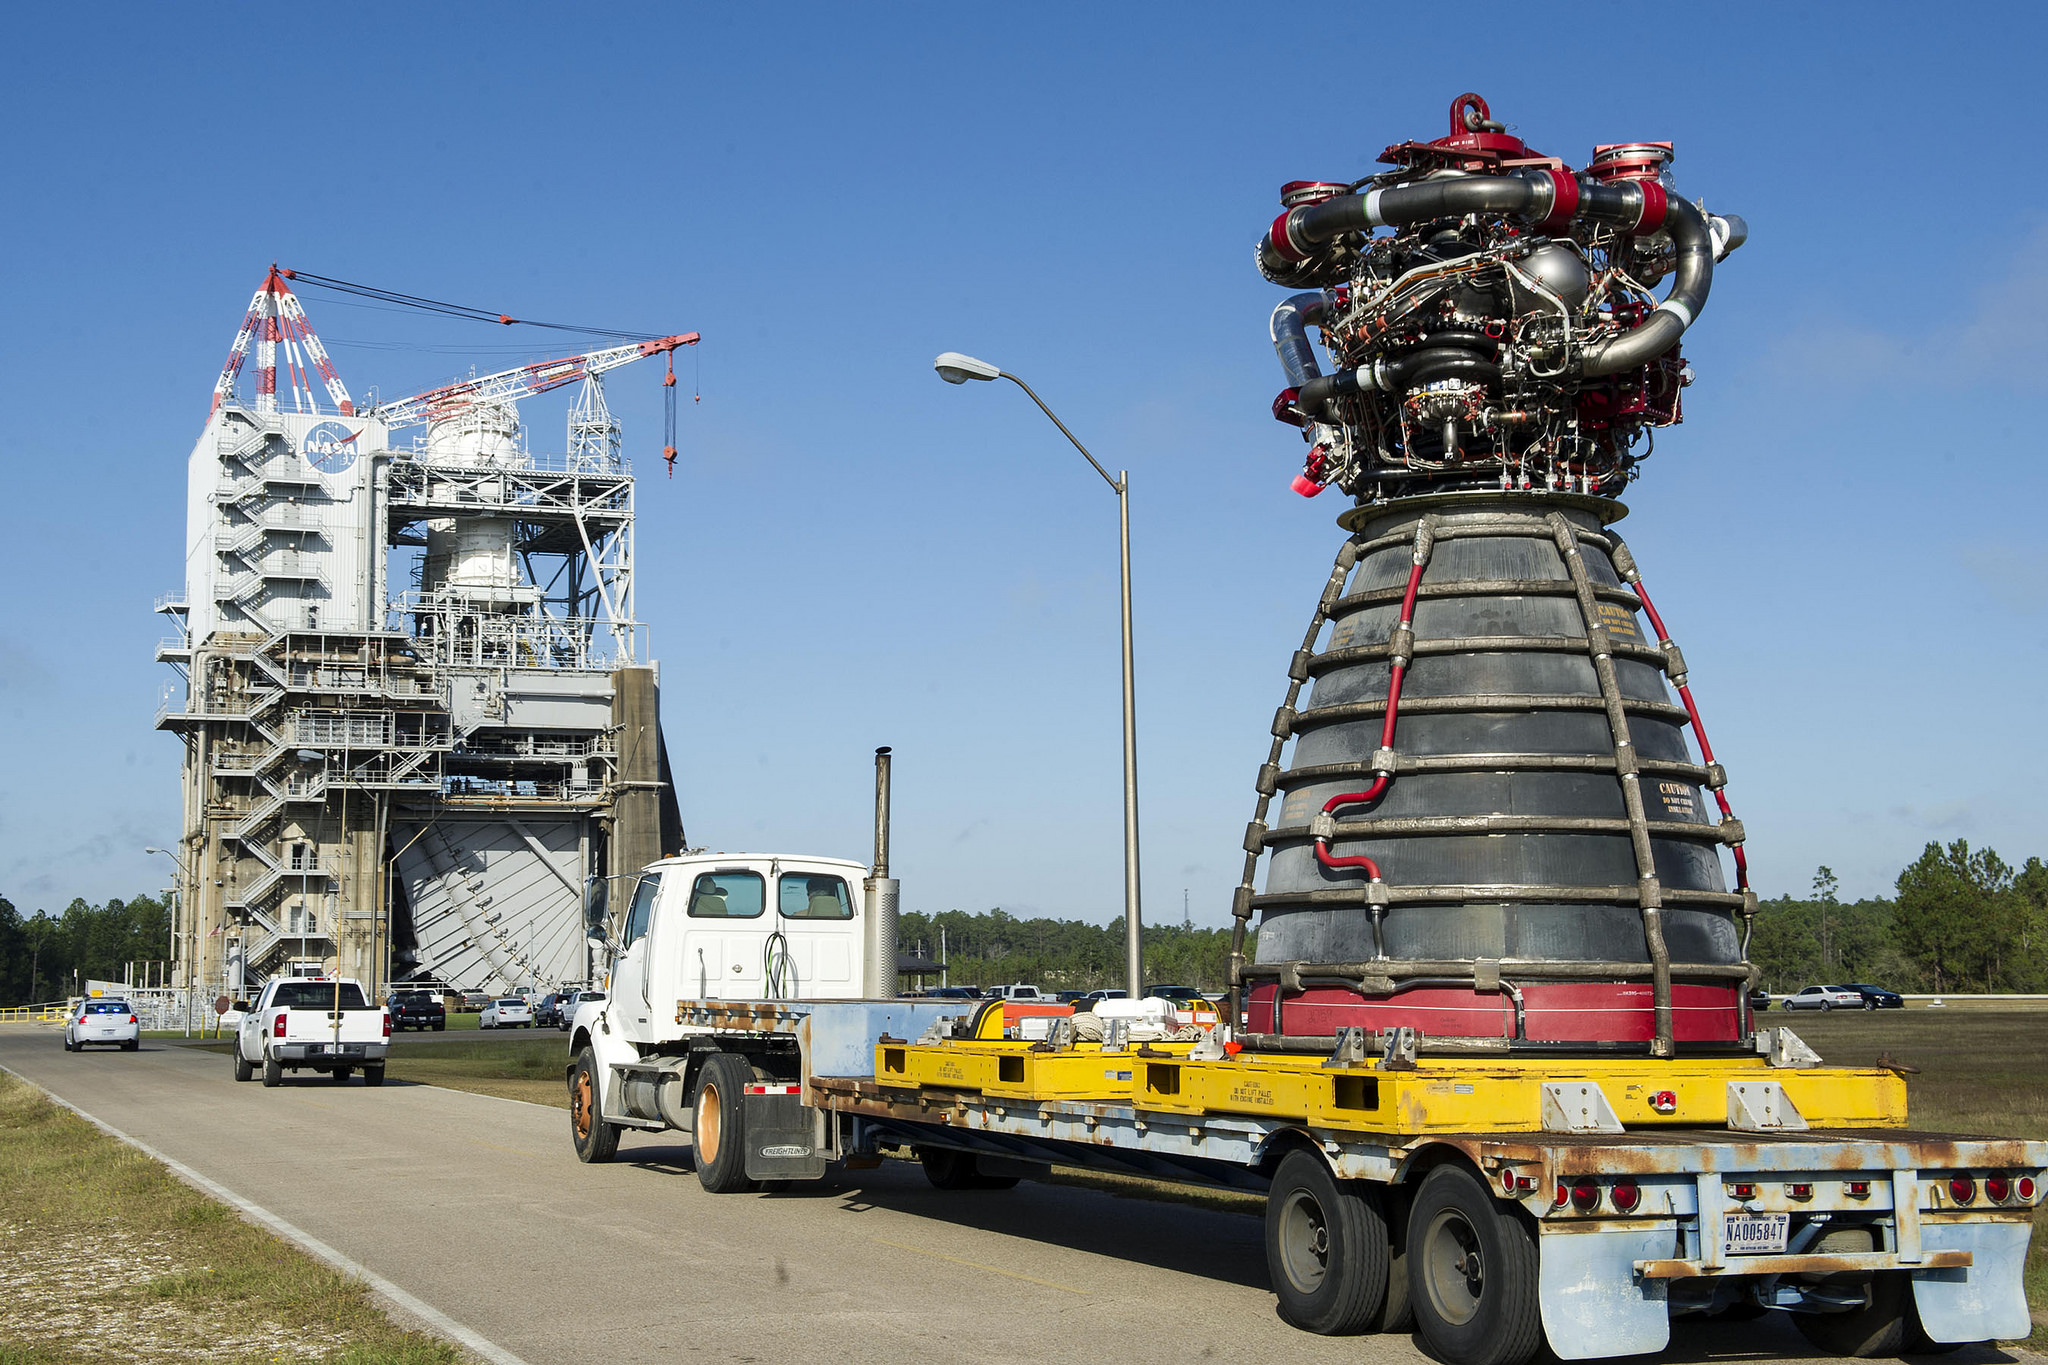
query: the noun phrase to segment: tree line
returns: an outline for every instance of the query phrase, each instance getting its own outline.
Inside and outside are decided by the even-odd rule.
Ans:
[[[1750,951],[1768,989],[1785,993],[1809,984],[1858,982],[1926,992],[2048,993],[2048,867],[2036,856],[2015,869],[1990,848],[1975,849],[1960,839],[1946,845],[1931,842],[1896,878],[1894,897],[1842,902],[1834,873],[1824,865],[1817,869],[1808,898],[1777,898],[1760,904]]]
[[[9,900],[0,896],[0,1005],[17,1005],[59,1000],[77,992],[86,980],[121,981],[129,963],[161,962],[170,955],[170,915],[165,903],[147,895],[125,900],[117,898],[96,906],[77,898],[58,916],[41,910],[24,917]]]
[[[2015,869],[1992,850],[1960,842],[1931,844],[1897,876],[1894,896],[1844,902],[1831,869],[1817,869],[1809,896],[1773,898],[1760,904],[1749,951],[1768,989],[1783,993],[1814,983],[1869,982],[1907,991],[2048,993],[2048,866],[2036,856]],[[943,942],[951,984],[985,986],[1024,981],[1049,989],[1093,989],[1124,984],[1124,931],[1121,917],[1099,926],[1076,920],[1019,918],[999,908],[982,912],[903,913],[898,923],[901,950],[937,959]],[[25,916],[0,896],[0,1005],[62,999],[86,979],[120,980],[127,963],[163,960],[168,954],[169,912],[154,896],[92,904],[76,898],[62,913]],[[1179,984],[1214,993],[1226,987],[1230,931],[1160,923],[1143,929],[1145,984]]]
[[[939,960],[943,943],[949,985],[988,986],[1025,982],[1047,989],[1088,990],[1125,985],[1125,927],[1120,917],[1100,927],[1076,920],[1016,917],[998,907],[984,912],[902,913],[897,924],[901,952]],[[1143,927],[1141,957],[1146,985],[1177,984],[1212,993],[1226,990],[1230,931],[1163,924]],[[937,975],[905,985],[939,985]]]

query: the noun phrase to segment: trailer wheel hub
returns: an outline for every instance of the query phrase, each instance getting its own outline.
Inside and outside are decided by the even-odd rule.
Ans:
[[[1282,1265],[1291,1283],[1302,1292],[1312,1292],[1321,1284],[1327,1272],[1330,1241],[1326,1219],[1318,1201],[1307,1190],[1295,1190],[1288,1197],[1280,1216],[1279,1241]]]
[[[1453,1208],[1439,1212],[1428,1228],[1424,1244],[1424,1278],[1433,1307],[1446,1322],[1461,1325],[1474,1319],[1484,1295],[1484,1265],[1477,1232],[1463,1214]]]

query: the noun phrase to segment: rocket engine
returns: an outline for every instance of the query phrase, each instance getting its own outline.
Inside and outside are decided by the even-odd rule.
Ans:
[[[1706,303],[1715,265],[1747,238],[1744,221],[1688,204],[1673,188],[1669,143],[1598,146],[1584,172],[1528,148],[1471,92],[1453,101],[1448,136],[1386,148],[1391,170],[1357,183],[1291,181],[1256,257],[1267,279],[1298,291],[1275,308],[1271,334],[1286,380],[1273,414],[1301,430],[1309,450],[1294,489],[1311,498],[1333,485],[1352,498],[1341,547],[1276,715],[1234,910],[1233,995],[1246,1004],[1253,1047],[1333,1047],[1348,1028],[1450,1051],[1622,1050],[1658,1054],[1741,1045],[1748,1036],[1746,937],[1755,902],[1725,784],[1692,700],[1686,670],[1614,525],[1627,513],[1616,498],[1650,452],[1652,430],[1681,421],[1681,390],[1693,380],[1679,343]],[[1243,933],[1260,916],[1256,961],[1243,960]],[[1721,847],[1732,848],[1736,887],[1725,881]]]

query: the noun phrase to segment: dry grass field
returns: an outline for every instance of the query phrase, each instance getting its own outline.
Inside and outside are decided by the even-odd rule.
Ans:
[[[369,1291],[178,1180],[157,1161],[105,1135],[13,1077],[0,1074],[0,1244],[0,1365],[213,1365],[268,1365],[279,1360],[327,1362],[331,1365],[452,1365],[467,1358],[444,1341],[398,1327],[372,1302]]]

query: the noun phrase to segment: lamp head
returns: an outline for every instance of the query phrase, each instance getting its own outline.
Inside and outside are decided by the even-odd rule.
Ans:
[[[144,850],[145,854],[156,854],[163,853],[165,850],[152,846],[146,846]]]
[[[952,384],[962,384],[971,379],[987,381],[1001,376],[1001,369],[986,362],[958,352],[946,352],[935,358],[934,367],[941,378]]]

